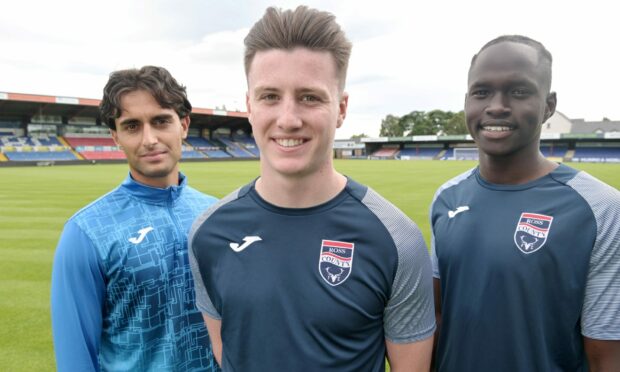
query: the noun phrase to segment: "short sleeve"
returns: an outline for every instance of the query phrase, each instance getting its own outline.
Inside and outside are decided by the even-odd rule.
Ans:
[[[588,202],[596,221],[597,234],[594,246],[591,253],[581,320],[582,334],[587,337],[600,340],[620,340],[620,277],[620,222],[620,192],[584,172],[580,172],[569,184]]]

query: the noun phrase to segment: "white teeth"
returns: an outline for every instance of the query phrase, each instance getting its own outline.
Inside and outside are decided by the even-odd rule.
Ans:
[[[483,130],[497,132],[508,131],[512,130],[511,127],[503,126],[487,126],[483,127]]]
[[[303,140],[299,139],[278,139],[274,140],[281,146],[286,147],[292,147],[300,145],[303,143]]]

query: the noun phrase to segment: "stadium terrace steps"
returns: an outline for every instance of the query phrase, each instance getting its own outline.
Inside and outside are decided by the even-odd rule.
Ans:
[[[65,138],[60,136],[58,137],[57,137],[59,142],[60,142],[62,146],[71,147],[71,145],[64,139]]]
[[[82,160],[86,159],[83,157],[85,156],[83,156],[72,148],[70,150],[74,155],[77,159]]]

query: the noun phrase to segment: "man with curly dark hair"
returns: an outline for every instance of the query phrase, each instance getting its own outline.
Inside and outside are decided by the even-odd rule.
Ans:
[[[200,314],[194,304],[194,287],[187,256],[187,234],[193,219],[216,199],[205,195],[188,186],[186,178],[179,170],[183,139],[187,136],[190,120],[191,105],[182,86],[163,67],[146,66],[142,68],[117,71],[111,74],[100,105],[102,119],[109,126],[113,139],[128,158],[129,174],[121,185],[76,213],[66,224],[56,250],[52,278],[52,317],[55,352],[59,371],[131,370],[138,371],[219,370],[213,358],[208,335]]]

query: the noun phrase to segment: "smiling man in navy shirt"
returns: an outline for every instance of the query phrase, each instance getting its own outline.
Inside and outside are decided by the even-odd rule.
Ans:
[[[438,371],[588,371],[620,371],[620,223],[620,192],[584,173],[546,159],[539,150],[541,126],[556,111],[556,94],[550,90],[552,56],[541,43],[523,36],[503,36],[488,42],[473,59],[469,71],[465,110],[468,129],[479,148],[479,166],[447,182],[437,191],[431,207],[432,243],[437,319],[440,326],[436,363]]]
[[[431,264],[421,233],[415,224],[400,211],[372,190],[337,172],[333,166],[332,147],[336,129],[341,126],[346,115],[348,96],[344,89],[351,45],[331,14],[298,6],[294,11],[269,8],[262,19],[255,24],[246,38],[247,107],[255,139],[261,151],[261,174],[258,179],[234,192],[204,214],[194,226],[190,241],[198,307],[204,314],[216,356],[224,370],[251,371],[385,371],[386,352],[393,371],[428,371],[434,328]]]

